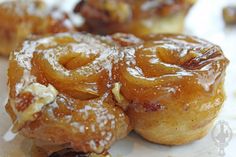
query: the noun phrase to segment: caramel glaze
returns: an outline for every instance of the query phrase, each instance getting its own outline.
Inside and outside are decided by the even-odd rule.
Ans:
[[[181,14],[183,17],[187,13],[190,7],[194,4],[195,0],[171,0],[169,1],[161,0],[109,0],[111,1],[106,0],[81,0],[77,5],[73,11],[80,13],[85,18],[85,22],[84,29],[87,29],[88,31],[103,34],[112,34],[116,32],[131,33],[138,35],[147,34],[148,30],[144,23],[155,23],[156,20],[161,22],[164,18],[168,18],[173,16]]]
[[[221,83],[225,68],[228,62],[223,55],[219,47],[210,43],[194,37],[188,37],[180,35],[152,35],[143,38],[144,42],[141,44],[135,47],[135,51],[129,51],[121,62],[122,62],[119,67],[119,79],[124,87],[121,90],[125,97],[133,102],[137,101],[138,103],[143,102],[147,108],[147,105],[160,104],[167,104],[178,100],[187,103],[198,96],[199,100],[201,95],[205,97],[212,95],[212,92],[216,90],[215,88]],[[157,98],[157,95],[162,95],[162,97]]]
[[[112,143],[117,140],[126,136],[131,129],[130,120],[132,122],[134,129],[142,135],[142,133],[139,129],[138,123],[147,117],[132,117],[136,114],[151,114],[159,112],[162,116],[174,114],[172,117],[178,116],[179,111],[182,112],[189,109],[185,105],[198,109],[190,109],[196,116],[204,111],[204,118],[212,114],[210,121],[218,114],[214,113],[209,114],[205,112],[214,108],[219,109],[224,99],[222,88],[225,71],[228,61],[224,56],[219,47],[206,41],[193,37],[181,35],[152,35],[140,38],[127,34],[115,34],[111,36],[96,36],[88,34],[78,33],[72,34],[68,33],[64,33],[46,37],[38,38],[25,41],[21,47],[11,54],[8,73],[9,77],[10,97],[7,106],[7,110],[13,120],[13,124],[20,120],[17,114],[26,108],[32,100],[32,95],[22,93],[25,88],[36,82],[46,86],[51,85],[56,88],[59,93],[53,102],[43,107],[41,111],[34,114],[34,120],[27,122],[18,129],[24,136],[56,145],[63,145],[67,148],[71,148],[77,151],[101,153],[109,149]],[[111,91],[115,83],[121,83],[121,94],[124,98],[123,102],[118,103]],[[121,107],[124,103],[128,104],[127,112],[130,117],[129,118]],[[180,119],[182,124],[190,120],[185,117],[187,119]],[[208,105],[214,102],[215,106]]]

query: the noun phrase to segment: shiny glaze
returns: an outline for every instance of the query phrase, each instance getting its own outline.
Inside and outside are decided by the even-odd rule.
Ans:
[[[130,129],[129,120],[124,111],[119,106],[124,103],[128,104],[128,108],[140,112],[150,113],[165,110],[174,101],[190,103],[198,98],[207,99],[208,96],[213,95],[219,90],[218,88],[223,81],[224,72],[228,61],[223,55],[222,51],[218,46],[197,38],[181,35],[156,35],[143,37],[142,39],[129,34],[116,34],[112,36],[95,36],[88,34],[77,33],[73,34],[67,33],[63,33],[52,36],[29,40],[24,42],[22,47],[17,49],[10,57],[9,77],[10,95],[9,102],[7,106],[9,113],[15,121],[17,118],[16,113],[20,111],[17,106],[17,102],[32,102],[32,96],[22,95],[22,91],[32,83],[37,82],[46,86],[50,84],[54,86],[59,92],[54,102],[51,103],[44,107],[41,112],[36,114],[37,119],[35,121],[26,123],[20,131],[26,136],[32,138],[50,142],[53,145],[59,145],[66,144],[66,147],[85,152],[95,152],[99,153],[107,150],[114,141],[127,135]],[[117,81],[121,86],[121,93],[124,98],[123,102],[117,102],[111,91]],[[30,104],[24,105],[20,104],[25,107]]]
[[[179,101],[187,104],[198,98],[206,98],[217,92],[217,88],[223,80],[225,69],[229,61],[224,57],[220,48],[213,44],[195,37],[191,37],[180,35],[167,35],[151,35],[143,38],[144,42],[140,44],[138,44],[134,47],[135,51],[131,51],[127,52],[119,69],[119,79],[123,86],[122,86],[121,91],[124,96],[134,104],[138,104],[136,108],[140,108],[140,104],[143,104],[144,110],[148,110],[154,106],[158,109],[163,109],[173,102]]]

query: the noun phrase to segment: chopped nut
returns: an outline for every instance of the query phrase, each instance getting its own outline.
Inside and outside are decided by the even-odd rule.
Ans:
[[[29,93],[21,93],[17,96],[17,100],[18,98],[19,102],[17,102],[15,106],[16,106],[16,110],[18,111],[22,111],[21,112],[25,110],[32,102],[34,98],[34,97],[31,93],[27,92]]]
[[[44,106],[50,103],[55,100],[56,96],[57,96],[58,92],[53,86],[49,84],[48,87],[45,86],[38,83],[33,83],[25,88],[22,92],[25,93],[30,93],[34,96],[33,100],[31,100],[32,103],[31,104],[27,104],[27,107],[23,110],[19,110],[17,114],[17,119],[12,130],[13,132],[17,132],[25,123],[29,121],[33,121],[37,118],[39,114],[36,114],[41,111]]]

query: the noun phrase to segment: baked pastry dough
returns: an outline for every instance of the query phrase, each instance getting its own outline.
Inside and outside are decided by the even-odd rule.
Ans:
[[[65,13],[61,12],[59,9],[51,9],[44,4],[43,1],[38,1],[28,0],[26,1],[8,1],[0,3],[0,55],[8,56],[11,51],[12,51],[22,42],[30,35],[45,35],[60,32],[72,31],[74,29],[72,24]]]
[[[74,10],[82,15],[85,19],[84,29],[89,32],[103,34],[112,34],[117,32],[130,33],[140,36],[149,34],[160,33],[182,33],[184,26],[184,20],[187,13],[190,7],[194,4],[195,0],[173,0],[169,1],[163,0],[81,0],[77,5]]]
[[[171,145],[177,145],[187,143],[198,139],[206,135],[212,123],[218,114],[224,100],[224,93],[223,86],[225,71],[228,61],[218,46],[195,37],[180,35],[172,35],[168,34],[152,35],[140,38],[127,34],[115,34],[111,36],[98,36],[80,33],[64,33],[51,36],[27,40],[15,52],[11,53],[8,73],[10,92],[9,101],[6,108],[13,120],[13,132],[19,132],[25,136],[36,140],[38,144],[52,152],[65,148],[71,148],[77,151],[101,153],[106,151],[114,141],[126,136],[132,128],[147,140],[157,143]]]

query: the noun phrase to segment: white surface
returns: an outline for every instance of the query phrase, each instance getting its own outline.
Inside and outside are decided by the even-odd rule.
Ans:
[[[230,2],[230,0],[198,0],[197,5],[192,10],[186,22],[186,33],[199,36],[219,45],[220,45],[230,62],[227,73],[225,84],[227,99],[220,115],[218,119],[227,121],[232,129],[233,131],[233,137],[226,149],[226,157],[236,157],[236,26],[230,28],[225,26],[222,20],[221,12],[223,6]],[[197,156],[206,157],[218,157],[218,150],[213,141],[209,132],[209,135],[202,139],[191,144],[171,147],[152,144],[143,140],[135,134],[132,134],[125,139],[116,143],[111,149],[111,154],[115,157],[199,157]],[[4,142],[2,138],[0,138],[0,157],[22,157],[29,156],[30,142],[19,136],[13,141],[8,143]],[[7,81],[6,77],[7,61],[8,60],[0,58],[0,101],[1,105],[0,116],[0,136],[2,136],[10,126],[10,121],[5,112],[4,106],[6,101],[7,91],[6,83]],[[231,0],[231,2],[236,4],[236,0]]]

